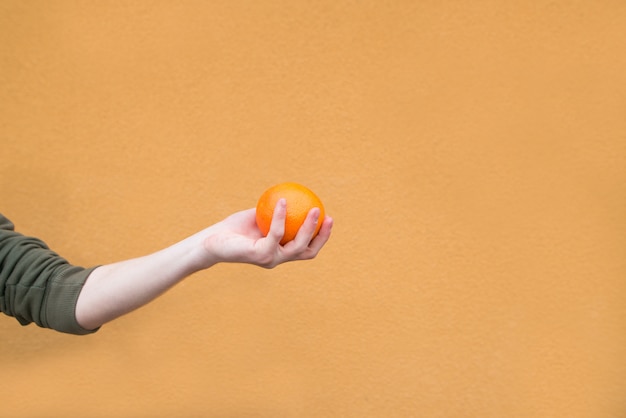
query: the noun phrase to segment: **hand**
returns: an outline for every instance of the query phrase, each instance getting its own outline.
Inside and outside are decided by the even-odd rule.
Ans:
[[[94,329],[105,323],[145,305],[191,274],[220,262],[241,262],[271,268],[288,261],[311,259],[316,256],[329,238],[333,221],[329,216],[325,218],[317,236],[312,239],[320,211],[316,208],[310,211],[295,238],[282,247],[279,243],[284,233],[286,213],[286,202],[282,200],[276,205],[268,237],[263,237],[255,222],[256,210],[252,209],[241,211],[171,246],[145,256],[100,266],[93,271],[83,286],[76,305],[75,313],[77,322],[85,329]]]
[[[264,238],[255,221],[256,212],[254,208],[235,213],[208,229],[208,235],[203,242],[205,249],[216,262],[240,262],[252,264],[267,268],[272,268],[282,263],[297,260],[305,260],[314,258],[329,239],[333,222],[332,218],[327,216],[322,220],[318,219],[320,212],[318,208],[311,209],[295,238],[281,247],[279,243],[283,236],[286,216],[286,200],[281,199],[276,206],[268,235]],[[313,234],[318,221],[323,223],[317,236],[312,239]]]

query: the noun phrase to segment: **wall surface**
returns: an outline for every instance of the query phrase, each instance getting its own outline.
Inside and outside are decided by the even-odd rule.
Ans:
[[[318,192],[336,222],[332,238],[316,260],[266,270],[245,265],[220,265],[191,277],[153,303],[85,337],[67,336],[0,317],[0,417],[59,417],[586,417],[626,417],[626,2],[614,0],[463,1],[148,1],[114,2],[3,0],[0,6],[0,209],[23,233],[39,236],[73,263],[88,266],[134,257],[162,248],[241,209],[252,207],[264,188],[281,181],[298,181]]]

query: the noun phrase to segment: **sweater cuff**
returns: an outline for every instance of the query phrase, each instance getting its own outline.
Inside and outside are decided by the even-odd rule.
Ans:
[[[44,317],[42,322],[44,326],[65,333],[80,335],[90,334],[96,332],[99,328],[91,330],[86,330],[77,323],[75,311],[79,295],[88,277],[96,267],[85,269],[81,267],[74,266],[70,266],[50,282],[42,311]]]

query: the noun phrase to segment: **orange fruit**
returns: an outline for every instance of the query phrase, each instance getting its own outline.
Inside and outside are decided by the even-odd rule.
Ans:
[[[303,223],[310,209],[317,207],[320,209],[320,217],[313,236],[316,236],[320,228],[325,215],[324,208],[322,203],[318,196],[314,194],[311,190],[300,184],[291,182],[286,182],[271,187],[264,192],[259,199],[256,208],[256,222],[264,237],[268,234],[274,210],[280,198],[286,199],[286,207],[287,211],[285,225],[285,232],[280,244],[282,245],[294,239],[299,229]]]

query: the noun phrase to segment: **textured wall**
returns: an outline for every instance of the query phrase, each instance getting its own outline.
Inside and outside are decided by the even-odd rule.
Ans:
[[[264,188],[281,181],[300,181],[319,193],[336,222],[332,239],[316,261],[290,264],[268,271],[248,266],[221,265],[191,277],[154,303],[86,337],[66,336],[0,317],[0,417],[622,417],[626,412],[626,4],[622,1],[251,1],[111,2],[3,0],[0,6],[0,209],[22,232],[39,236],[75,264],[94,265],[141,255],[169,244],[236,211],[253,206]]]

